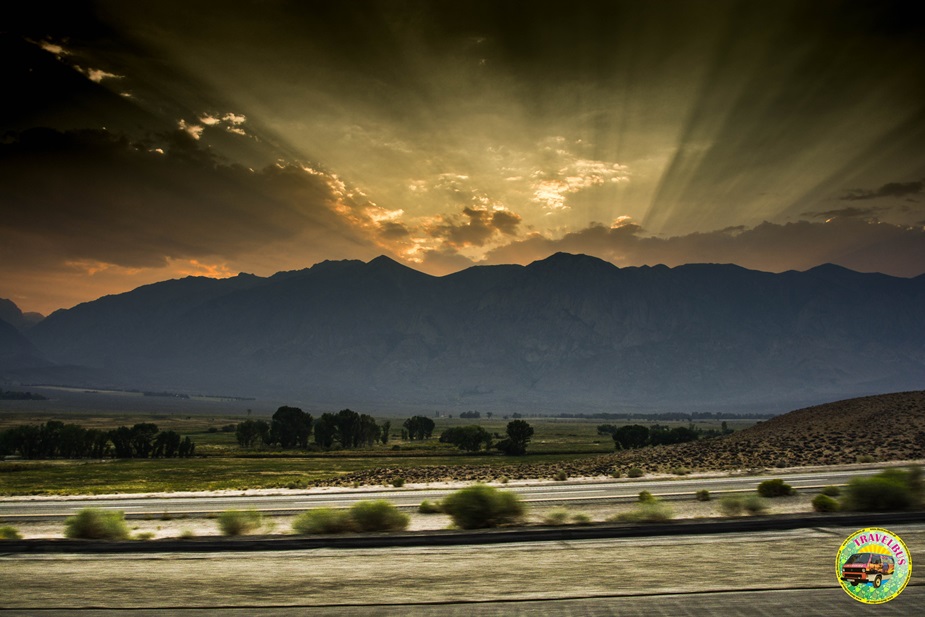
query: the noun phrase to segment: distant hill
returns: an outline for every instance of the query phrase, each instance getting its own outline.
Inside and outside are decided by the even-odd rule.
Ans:
[[[32,342],[53,362],[104,371],[111,383],[151,390],[200,391],[290,399],[306,406],[353,406],[381,411],[470,409],[553,412],[635,409],[783,409],[846,396],[925,388],[925,277],[907,279],[855,272],[829,264],[806,272],[764,273],[729,265],[624,268],[584,255],[559,254],[526,266],[474,267],[446,277],[430,277],[382,256],[367,263],[356,261],[324,262],[306,270],[281,273],[268,278],[245,275],[223,280],[196,278],[167,281],[56,312],[27,332]]]
[[[616,454],[617,459],[653,470],[669,471],[672,467],[683,467],[715,469],[785,467],[845,464],[861,462],[907,461],[925,459],[925,391],[913,391],[842,400],[789,412],[730,435],[710,440],[659,448],[653,448]]]
[[[39,313],[31,312],[23,313],[17,305],[11,300],[0,298],[0,319],[22,331],[33,326],[42,320],[45,317]]]

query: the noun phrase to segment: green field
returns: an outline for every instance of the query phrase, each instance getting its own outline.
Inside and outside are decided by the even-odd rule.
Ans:
[[[561,462],[614,451],[610,435],[597,435],[597,426],[604,423],[622,425],[621,421],[525,418],[536,431],[524,457],[507,457],[496,454],[469,455],[437,440],[439,433],[451,426],[478,424],[492,433],[503,434],[508,420],[501,418],[485,419],[435,418],[434,438],[424,441],[401,441],[400,435],[403,418],[378,418],[380,424],[387,419],[392,421],[391,439],[387,445],[364,449],[317,452],[272,448],[245,450],[238,447],[234,432],[221,429],[247,418],[236,416],[204,416],[125,414],[60,414],[48,415],[4,414],[0,420],[0,430],[21,424],[58,420],[91,428],[107,429],[142,422],[153,422],[162,430],[175,430],[197,443],[196,457],[191,459],[112,460],[100,461],[7,461],[0,463],[0,495],[85,494],[211,490],[238,490],[268,488],[302,488],[318,481],[330,480],[348,473],[378,468],[400,470],[412,467],[458,465],[523,465]],[[728,422],[729,427],[738,430],[754,423],[746,420]],[[695,423],[695,427],[706,429],[719,429],[719,422]],[[684,422],[660,422],[664,425],[688,425]]]

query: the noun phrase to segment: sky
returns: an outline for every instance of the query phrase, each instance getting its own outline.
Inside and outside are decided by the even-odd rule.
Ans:
[[[372,259],[382,253],[421,271],[441,276],[476,264],[529,263],[559,251],[591,254],[622,266],[724,262],[767,271],[804,270],[826,262],[907,277],[925,273],[925,29],[913,1],[625,1],[313,0],[83,2],[30,2],[0,23],[4,85],[0,116],[0,293],[26,310],[45,313],[157,281],[191,275],[222,277],[244,272],[265,276],[331,259]]]

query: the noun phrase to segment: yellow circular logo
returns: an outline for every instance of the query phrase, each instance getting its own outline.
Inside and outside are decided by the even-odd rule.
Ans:
[[[901,593],[910,579],[912,570],[912,559],[907,547],[897,535],[885,529],[879,528],[870,528],[860,530],[849,536],[841,546],[836,557],[836,574],[843,589],[854,599],[869,604],[878,604],[890,601]]]

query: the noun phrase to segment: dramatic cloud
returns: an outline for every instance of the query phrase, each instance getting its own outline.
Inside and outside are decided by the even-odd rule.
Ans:
[[[461,248],[472,246],[479,247],[483,246],[499,234],[508,236],[515,235],[521,220],[519,216],[514,213],[501,210],[476,209],[467,207],[463,209],[461,220],[452,221],[445,217],[442,222],[426,230],[431,236],[444,239],[450,247]]]
[[[918,194],[922,193],[925,188],[925,181],[915,181],[913,182],[894,182],[888,183],[875,190],[864,190],[856,189],[849,191],[840,198],[844,200],[866,200],[884,197],[891,197],[895,198]]]
[[[612,262],[619,266],[631,266],[663,264],[673,266],[689,263],[733,263],[749,268],[768,271],[805,270],[824,263],[833,263],[861,271],[878,271],[898,276],[915,276],[925,272],[925,228],[901,226],[844,218],[825,223],[803,222],[782,224],[764,223],[753,228],[737,228],[665,238],[645,237],[638,225],[624,224],[613,227],[594,225],[557,239],[547,238],[537,234],[491,251],[484,263],[528,263],[559,251],[590,254]]]
[[[475,263],[526,262],[559,250],[594,254],[621,265],[718,261],[767,270],[810,267],[829,260],[865,271],[917,274],[925,270],[921,257],[925,153],[925,30],[914,5],[900,0],[809,2],[580,0],[567,6],[553,0],[433,2],[428,0],[325,2],[206,3],[97,1],[23,4],[6,16],[0,41],[5,88],[0,104],[0,297],[13,296],[26,310],[47,310],[191,271],[217,277],[240,270],[266,274],[327,259],[368,258],[384,253],[440,275]]]
[[[248,258],[263,261],[263,275],[281,269],[303,267],[323,258],[372,257],[383,251],[370,236],[337,213],[343,199],[331,189],[333,180],[292,165],[272,166],[258,171],[223,163],[203,149],[184,131],[164,136],[162,147],[127,140],[103,131],[60,132],[35,129],[0,145],[0,181],[6,206],[0,224],[0,274],[7,285],[20,284],[45,270],[80,272],[98,280],[118,274],[124,277],[154,268],[162,279],[189,271],[218,274],[231,272],[232,262],[243,271]]]

